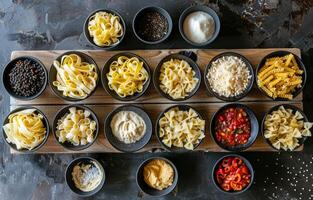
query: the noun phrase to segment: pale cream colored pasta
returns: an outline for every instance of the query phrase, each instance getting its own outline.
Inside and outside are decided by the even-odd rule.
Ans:
[[[159,136],[164,144],[169,147],[175,146],[178,147],[183,147],[192,151],[194,148],[205,136],[204,132],[205,128],[205,121],[200,118],[196,112],[192,109],[185,111],[179,110],[179,108],[175,107],[166,112],[163,117],[160,118],[159,123]]]
[[[196,74],[194,70],[190,67],[189,63],[184,60],[175,59],[171,59],[171,60],[164,62],[161,67],[160,72],[159,78],[160,84],[160,89],[165,93],[172,97],[174,99],[181,99],[187,97],[191,91],[195,88],[199,80],[195,75]]]

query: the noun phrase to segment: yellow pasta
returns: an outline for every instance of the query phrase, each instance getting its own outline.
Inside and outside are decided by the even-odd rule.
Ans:
[[[10,143],[15,144],[18,150],[23,149],[31,150],[33,149],[42,143],[45,137],[46,132],[46,128],[43,122],[43,116],[40,114],[36,114],[35,109],[27,109],[8,115],[9,122],[2,127],[7,137],[6,140]]]
[[[119,42],[120,38],[123,34],[123,27],[120,21],[121,19],[117,16],[107,12],[101,11],[94,14],[94,15],[90,17],[88,25],[89,34],[93,39],[94,43],[99,46],[111,46]]]
[[[160,89],[165,93],[172,97],[174,99],[181,99],[187,97],[191,91],[195,88],[199,80],[199,79],[195,77],[195,71],[190,67],[189,63],[184,60],[175,59],[171,59],[171,60],[164,62],[161,67],[160,72],[159,78],[160,82]]]
[[[137,58],[138,57],[133,57],[129,58],[125,56],[120,56],[116,61],[111,62],[109,71],[106,75],[108,80],[108,85],[110,89],[116,92],[119,96],[123,98],[134,95],[136,93],[142,92],[145,84],[149,80],[149,75],[147,71],[144,67],[144,63]]]
[[[71,54],[69,55],[64,55],[61,59],[61,63],[55,60],[53,64],[57,71],[56,80],[57,81],[53,81],[53,84],[58,90],[63,92],[63,95],[69,97],[77,99],[84,99],[95,89],[98,78],[97,70],[95,65],[84,62],[82,62],[81,57],[75,54]]]
[[[74,145],[74,146],[85,145],[94,141],[94,133],[96,130],[96,122],[90,118],[90,112],[86,110],[78,109],[76,107],[73,107],[69,108],[70,113],[68,113],[60,119],[58,120],[56,134],[58,138],[58,141],[62,143],[67,142],[68,142]]]
[[[159,125],[160,129],[158,134],[164,144],[169,147],[175,146],[178,147],[183,147],[190,150],[193,150],[195,146],[199,144],[199,143],[205,136],[204,132],[205,128],[205,121],[201,119],[198,115],[193,109],[189,109],[189,111],[183,111],[178,109],[180,108],[176,107],[166,112],[163,117],[161,117],[159,121]]]

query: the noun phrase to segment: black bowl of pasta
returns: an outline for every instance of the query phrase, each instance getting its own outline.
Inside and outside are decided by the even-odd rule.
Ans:
[[[137,99],[143,95],[149,87],[151,79],[151,73],[150,68],[147,62],[141,57],[133,53],[127,52],[123,52],[115,55],[110,58],[105,64],[102,70],[101,75],[102,84],[106,92],[114,98],[120,101],[132,101]]]
[[[117,11],[106,9],[100,9],[93,12],[89,15],[85,21],[84,26],[84,34],[89,43],[95,47],[108,50],[117,47],[122,41],[125,35],[126,31],[126,27],[125,22],[121,15]],[[105,32],[106,27],[108,29]]]
[[[149,142],[152,135],[152,123],[148,114],[141,108],[136,106],[130,105],[125,105],[117,108],[107,115],[104,125],[105,135],[108,140],[113,147],[120,151],[125,152],[134,152],[139,150],[143,148]]]
[[[89,108],[85,106],[79,105],[70,105],[64,107],[58,111],[54,118],[53,125],[53,130],[54,136],[57,142],[66,149],[73,151],[79,151],[85,149],[89,147],[94,143],[98,136],[99,128],[99,122],[97,117],[95,113]]]
[[[302,147],[307,137],[311,136],[312,123],[308,119],[304,112],[299,108],[293,105],[289,104],[281,104],[273,107],[265,114],[262,120],[261,127],[261,131],[265,141],[274,149],[277,151],[294,151]]]
[[[2,133],[3,139],[7,145],[16,151],[24,153],[38,151],[46,142],[49,136],[50,130],[49,123],[47,118],[42,111],[34,107],[29,106],[25,107],[21,107],[17,108],[9,113],[5,119],[4,118],[2,129]],[[22,123],[24,127],[22,128],[19,127]],[[19,122],[17,125],[17,120]]]
[[[195,61],[188,57],[184,55],[180,54],[170,54],[162,59],[157,66],[154,71],[153,78],[153,83],[159,94],[168,99],[174,101],[183,101],[188,99],[192,97],[198,90],[200,86],[201,80],[201,72],[198,66]]]
[[[158,117],[155,126],[155,131],[157,138],[159,142],[166,150],[176,152],[185,152],[195,150],[201,143],[205,137],[205,121],[202,115],[195,109],[188,105],[178,104],[169,107],[162,112]],[[183,131],[185,126],[192,123],[193,125],[189,132]]]
[[[84,100],[92,95],[95,91],[98,85],[100,77],[99,76],[100,72],[98,68],[97,63],[88,55],[82,52],[76,51],[69,51],[64,53],[59,56],[54,60],[49,72],[49,84],[55,94],[59,97],[67,101],[75,102]]]

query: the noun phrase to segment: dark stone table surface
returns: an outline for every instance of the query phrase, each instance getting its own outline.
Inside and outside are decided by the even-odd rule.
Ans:
[[[42,1],[38,0],[0,0],[0,58],[1,70],[9,59],[12,50],[92,49],[83,36],[82,27],[86,16],[93,10],[104,7],[117,10],[125,18],[127,25],[126,37],[118,49],[193,48],[181,38],[178,32],[177,23],[180,13],[190,5],[199,4],[205,4],[217,11],[221,19],[222,26],[220,35],[216,41],[205,48],[255,48],[278,47],[296,47],[301,48],[303,57],[307,67],[309,77],[304,94],[304,110],[312,122],[313,118],[312,71],[313,43],[313,0],[217,0],[213,1],[167,0],[149,0],[145,1],[135,0],[122,1],[122,0],[99,1],[66,0]],[[1,139],[0,146],[0,200],[48,200],[79,199],[67,187],[64,180],[64,171],[67,165],[72,159],[82,155],[11,155],[8,148]],[[255,169],[255,181],[252,188],[245,193],[236,197],[236,199],[296,199],[310,200],[313,196],[313,175],[312,138],[306,141],[304,152],[284,153],[241,153],[251,161]],[[179,182],[176,191],[162,199],[234,199],[234,196],[226,196],[215,190],[210,177],[213,163],[224,154],[220,153],[205,153],[196,152],[183,154],[165,153],[157,153],[172,160],[176,165],[179,171]],[[145,159],[153,155],[150,153],[138,154],[105,154],[93,155],[104,161],[107,175],[107,181],[101,192],[89,199],[131,200],[136,199],[151,199],[139,194],[135,179],[135,173],[138,165]],[[134,15],[140,8],[149,5],[157,5],[166,9],[172,15],[175,27],[171,36],[167,41],[159,45],[145,45],[137,40],[131,30],[131,22]],[[1,85],[1,109],[0,122],[9,111],[9,98]]]

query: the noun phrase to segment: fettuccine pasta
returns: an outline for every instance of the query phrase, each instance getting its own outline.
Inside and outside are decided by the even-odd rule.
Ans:
[[[138,57],[133,57],[129,58],[125,56],[120,56],[116,61],[111,62],[109,71],[106,75],[108,80],[108,85],[110,89],[115,91],[120,97],[124,98],[128,96],[134,95],[136,92],[139,93],[143,91],[144,85],[149,79],[149,75],[147,71],[144,67],[144,63],[137,58]]]
[[[46,128],[43,122],[44,117],[40,114],[36,114],[36,109],[28,109],[13,113],[8,116],[9,122],[3,126],[3,128],[7,137],[6,140],[10,143],[15,144],[18,150],[23,149],[32,150],[43,142],[45,137],[46,132]]]
[[[58,138],[58,141],[62,143],[67,142],[69,142],[75,146],[84,145],[91,143],[94,141],[94,133],[96,129],[96,122],[90,118],[90,112],[86,110],[78,109],[76,107],[73,107],[69,108],[70,113],[67,113],[65,116],[58,120],[56,134]]]
[[[59,91],[62,91],[64,96],[69,97],[76,99],[83,99],[87,97],[95,88],[97,83],[98,77],[96,65],[81,61],[81,57],[75,54],[70,54],[68,55],[64,55],[61,59],[61,64],[59,61],[55,60],[53,64],[57,71],[56,80],[57,81],[53,81],[53,85],[56,86]]]
[[[191,91],[195,88],[199,80],[199,79],[195,77],[195,71],[190,67],[189,63],[184,60],[175,59],[171,59],[171,60],[164,62],[161,67],[160,72],[159,78],[160,82],[160,89],[165,93],[172,97],[174,99],[181,99],[187,97]]]
[[[119,38],[123,35],[123,27],[118,16],[115,15],[107,12],[101,11],[94,14],[94,15],[90,17],[88,25],[89,34],[93,39],[94,43],[99,46],[110,46],[119,42]]]
[[[158,134],[164,144],[169,147],[175,146],[178,147],[183,147],[189,150],[193,150],[195,146],[199,144],[199,143],[205,136],[204,132],[205,128],[205,120],[202,120],[198,115],[193,109],[189,109],[189,111],[183,111],[178,109],[180,108],[176,107],[166,112],[163,117],[161,117],[159,121],[159,125],[160,129]]]

